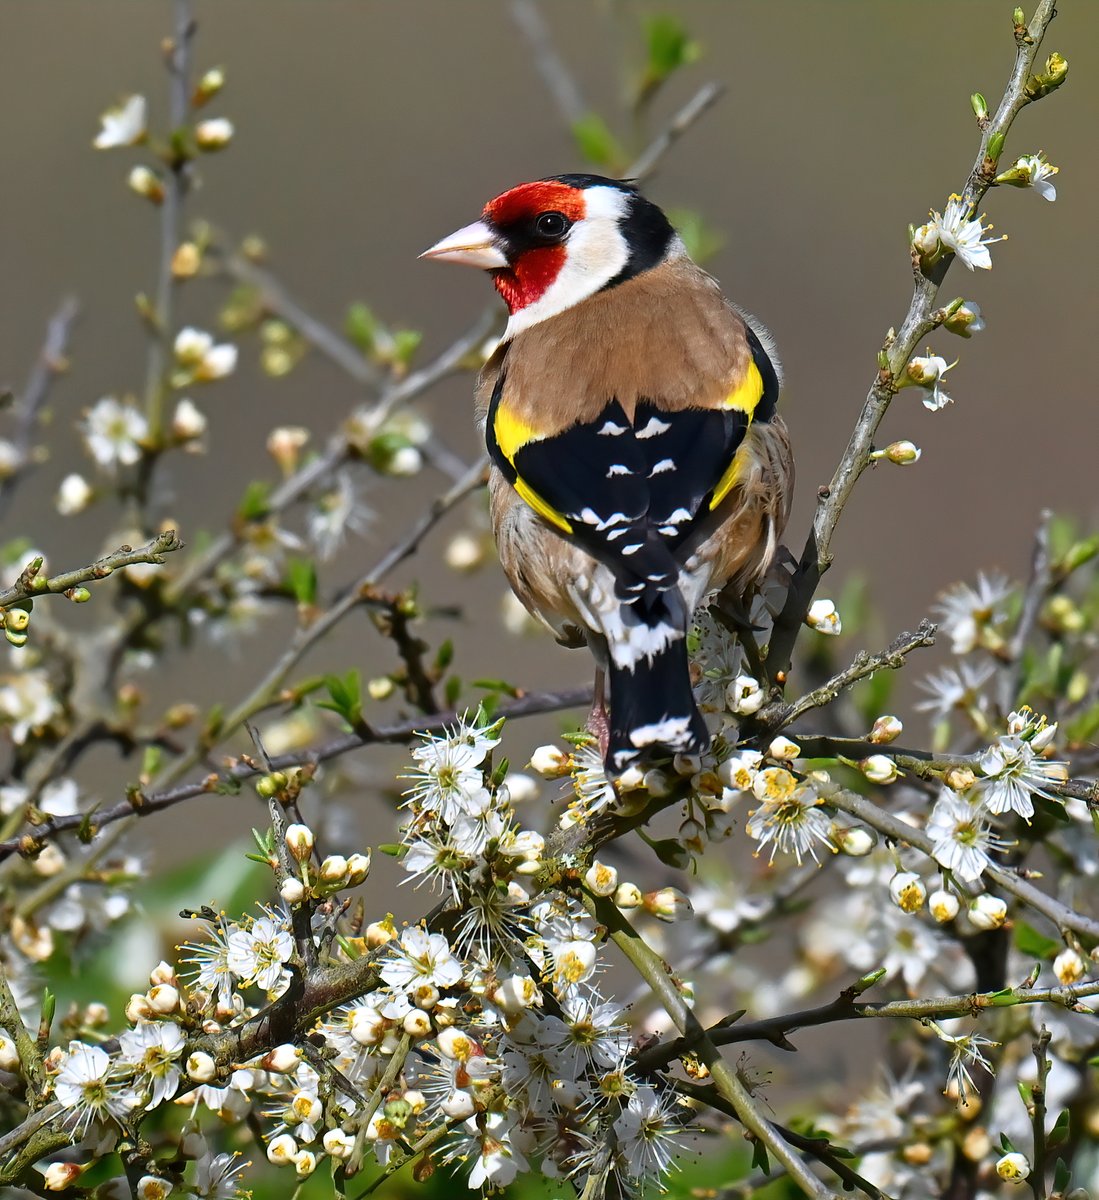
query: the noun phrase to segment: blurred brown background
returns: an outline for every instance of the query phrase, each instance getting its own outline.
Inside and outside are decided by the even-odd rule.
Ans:
[[[977,89],[996,102],[1012,61],[1011,4],[998,0],[819,3],[808,0],[717,0],[670,4],[705,48],[701,62],[677,76],[655,106],[658,119],[676,110],[705,79],[722,80],[727,95],[664,159],[647,192],[661,204],[695,209],[728,240],[709,265],[731,295],[771,326],[786,364],[785,411],[796,440],[800,485],[788,543],[800,553],[816,487],[830,477],[875,369],[874,356],[888,326],[902,318],[911,291],[905,231],[964,182],[977,142],[968,96]],[[234,233],[260,232],[270,245],[273,270],[305,305],[337,327],[351,300],[363,299],[387,320],[425,330],[425,356],[460,334],[491,297],[485,278],[415,260],[419,250],[476,215],[485,199],[521,180],[584,166],[505,4],[501,2],[338,0],[198,0],[197,67],[225,65],[230,83],[209,113],[232,118],[237,136],[227,152],[206,162],[188,210]],[[987,213],[1010,240],[994,247],[992,273],[952,269],[944,297],[962,294],[982,304],[989,330],[969,343],[941,333],[933,349],[962,362],[948,379],[956,405],[931,415],[910,392],[897,398],[882,441],[911,437],[925,452],[916,468],[880,468],[861,481],[836,543],[838,562],[827,595],[854,571],[870,577],[891,634],[920,620],[943,584],[993,566],[1023,575],[1038,511],[1048,505],[1091,523],[1096,515],[1094,373],[1086,347],[1099,315],[1094,278],[1099,5],[1066,0],[1044,50],[1062,50],[1072,67],[1062,91],[1021,114],[1006,157],[1042,149],[1061,167],[1056,205],[1012,188],[991,193]],[[135,153],[92,151],[99,113],[123,93],[145,93],[154,129],[166,120],[166,85],[157,46],[171,25],[168,3],[0,0],[2,193],[0,381],[20,384],[59,297],[73,290],[85,307],[72,344],[73,372],[56,387],[53,459],[18,496],[0,537],[28,534],[58,568],[82,562],[114,533],[114,515],[103,507],[64,522],[51,509],[55,484],[82,461],[73,426],[83,405],[142,387],[145,348],[132,297],[153,287],[158,213],[124,188]],[[305,422],[322,438],[360,397],[340,374],[314,356],[284,381],[261,375],[252,342],[231,380],[194,396],[212,420],[212,453],[173,466],[174,513],[185,538],[222,527],[251,479],[273,474],[262,443],[276,423]],[[466,520],[454,514],[398,579],[423,579],[428,597],[462,606],[457,668],[466,679],[499,674],[528,687],[586,681],[589,662],[542,642],[501,642],[497,568],[457,578],[438,565],[438,550]],[[556,0],[542,11],[589,104],[628,138],[621,102],[624,80],[642,59],[638,20],[654,4]],[[168,658],[164,695],[234,700],[266,664],[288,621],[245,645],[239,660]],[[341,583],[372,562],[444,481],[430,473],[376,490],[379,518],[369,539],[353,541],[324,578]],[[308,661],[311,669],[390,669],[390,648],[355,619]],[[466,378],[436,389],[419,406],[467,459],[477,452]],[[161,827],[179,832],[215,816],[220,829],[246,828],[255,812],[212,798]],[[224,289],[202,281],[183,288],[181,318],[209,328]],[[99,786],[111,793],[134,769],[110,763]],[[559,726],[550,718],[515,735],[522,747]]]

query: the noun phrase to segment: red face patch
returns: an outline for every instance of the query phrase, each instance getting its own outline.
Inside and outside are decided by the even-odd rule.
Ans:
[[[532,217],[544,211],[558,211],[574,223],[584,217],[586,208],[583,190],[555,181],[538,181],[519,185],[505,192],[489,202],[485,207],[483,215],[492,224],[501,227]]]
[[[563,245],[531,249],[519,256],[512,268],[491,271],[494,285],[512,314],[538,300],[556,279],[566,259],[566,251]]]

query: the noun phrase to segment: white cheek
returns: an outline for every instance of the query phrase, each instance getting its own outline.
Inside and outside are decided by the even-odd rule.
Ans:
[[[595,187],[586,191],[587,215],[573,229],[568,239],[566,262],[555,281],[538,300],[512,314],[503,338],[510,339],[520,332],[563,311],[596,293],[619,274],[629,261],[629,251],[618,225],[626,206],[626,196],[614,188]]]

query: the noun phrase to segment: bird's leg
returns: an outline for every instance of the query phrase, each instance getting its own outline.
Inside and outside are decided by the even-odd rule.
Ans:
[[[605,702],[605,671],[603,667],[596,666],[592,705],[585,726],[586,731],[596,738],[599,748],[600,756],[605,759],[609,745],[609,718]]]

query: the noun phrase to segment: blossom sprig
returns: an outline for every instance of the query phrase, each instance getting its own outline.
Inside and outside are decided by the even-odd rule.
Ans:
[[[1007,239],[1003,236],[994,239],[986,235],[993,227],[984,225],[984,216],[973,216],[973,206],[961,196],[954,194],[949,199],[944,211],[930,210],[930,221],[913,230],[911,237],[913,249],[918,258],[921,270],[928,271],[947,253],[954,254],[969,270],[992,268],[990,245]]]
[[[1049,163],[1042,152],[1037,153],[1020,156],[1011,167],[996,176],[994,182],[996,184],[1032,189],[1045,200],[1052,202],[1056,200],[1056,187],[1050,180],[1059,173],[1059,168]]]

